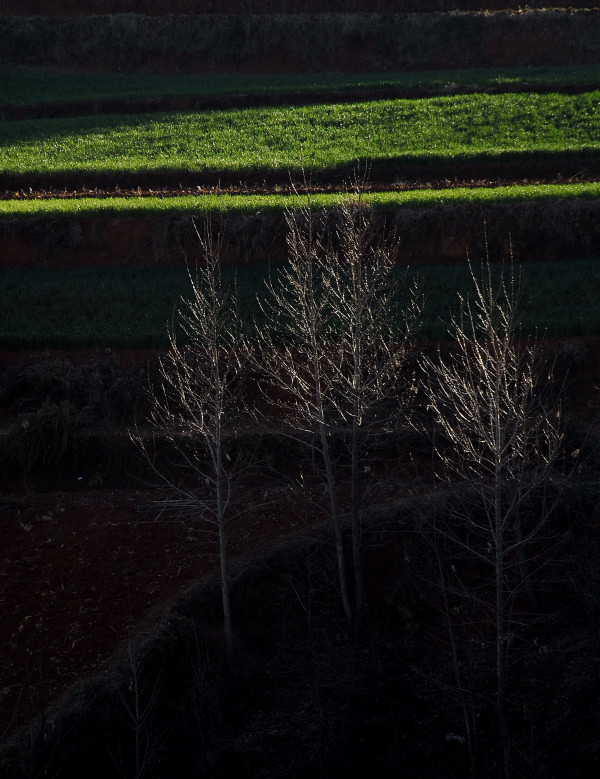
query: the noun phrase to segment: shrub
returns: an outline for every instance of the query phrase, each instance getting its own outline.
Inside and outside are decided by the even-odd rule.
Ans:
[[[36,410],[22,415],[9,429],[4,442],[4,455],[9,464],[18,467],[25,475],[29,474],[39,465],[54,465],[68,456],[74,456],[81,448],[85,440],[84,432],[89,425],[90,419],[88,412],[79,410],[67,399],[56,404],[48,399]]]

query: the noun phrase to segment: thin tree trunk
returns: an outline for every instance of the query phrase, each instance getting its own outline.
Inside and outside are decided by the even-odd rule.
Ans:
[[[505,779],[509,779],[512,772],[511,749],[511,739],[506,707],[507,679],[507,645],[505,605],[504,534],[504,518],[502,513],[501,484],[499,465],[496,473],[495,518],[495,578],[496,600],[496,666],[497,688],[496,704],[503,758]]]
[[[505,779],[509,779],[512,773],[511,752],[511,739],[506,707],[507,679],[507,653],[504,609],[505,605],[503,586],[504,573],[502,565],[497,555],[496,588],[496,607],[497,611],[496,620],[496,663],[497,685],[497,698],[496,703],[503,757]]]
[[[530,578],[529,561],[527,555],[526,545],[523,539],[520,511],[520,500],[517,508],[515,526],[516,526],[517,548],[518,569],[521,580],[524,584],[525,591],[529,606],[534,609],[537,605],[537,599],[535,591]]]
[[[226,535],[223,521],[219,521],[219,542],[221,581],[222,602],[224,623],[224,631],[227,655],[231,658],[234,647],[230,597],[229,570]]]
[[[361,531],[359,509],[358,479],[359,461],[359,443],[362,381],[362,348],[367,345],[363,343],[363,334],[361,329],[362,309],[360,296],[355,294],[356,305],[353,314],[355,318],[353,330],[353,373],[352,382],[351,479],[351,508],[352,552],[355,595],[354,633],[358,634],[364,603],[364,589],[361,554]],[[360,282],[362,274],[361,256],[359,251],[353,268],[355,289]]]
[[[224,627],[224,632],[227,657],[231,659],[233,652],[233,633],[230,598],[229,569],[227,547],[226,519],[225,515],[226,507],[223,493],[224,485],[223,456],[221,434],[221,408],[222,404],[220,376],[217,369],[215,373],[215,418],[214,422],[215,434],[216,501],[221,579],[221,587]],[[214,362],[218,367],[218,361]]]
[[[361,553],[361,525],[359,511],[358,477],[359,461],[359,429],[358,420],[355,413],[353,420],[352,429],[351,476],[351,509],[352,515],[351,519],[352,533],[352,552],[355,595],[354,632],[358,631],[362,617],[362,613],[364,605],[364,588]]]
[[[465,692],[460,671],[458,652],[448,597],[445,578],[443,572],[443,568],[438,554],[438,566],[440,570],[441,582],[444,604],[444,615],[446,622],[452,653],[454,671],[456,683],[459,694],[467,738],[467,745],[471,771],[475,770],[474,743],[474,735],[471,726],[471,721],[465,696]]]
[[[350,627],[353,622],[353,615],[348,592],[347,580],[343,542],[343,537],[335,488],[335,481],[326,430],[324,424],[320,424],[319,429],[329,497],[331,517],[333,525],[341,600],[346,618]]]
[[[339,514],[336,491],[336,483],[325,421],[325,406],[322,391],[322,383],[319,355],[320,348],[315,318],[313,309],[311,313],[311,330],[310,334],[311,344],[316,407],[318,418],[318,424],[322,455],[324,462],[330,505],[331,517],[334,533],[340,592],[343,608],[348,624],[352,626],[353,616],[348,592],[345,557],[343,543],[343,534]],[[312,275],[311,277],[311,289],[313,288]]]

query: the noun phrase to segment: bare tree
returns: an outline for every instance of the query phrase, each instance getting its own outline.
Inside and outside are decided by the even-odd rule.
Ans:
[[[156,755],[160,750],[162,740],[154,730],[153,721],[156,711],[158,678],[150,686],[144,678],[144,670],[145,661],[142,647],[136,646],[133,639],[129,639],[125,652],[124,677],[117,677],[114,681],[119,714],[131,736],[133,760],[129,760],[124,756],[112,756],[116,766],[121,775],[139,779],[147,774]]]
[[[359,625],[363,603],[359,485],[360,444],[370,411],[386,397],[405,364],[408,335],[419,311],[414,296],[409,307],[401,309],[405,316],[404,326],[399,326],[398,289],[393,283],[395,243],[376,239],[371,218],[361,199],[359,188],[354,199],[347,199],[342,208],[336,248],[325,232],[317,229],[310,203],[287,213],[289,260],[276,279],[268,282],[268,298],[262,304],[267,327],[262,330],[256,364],[266,377],[268,386],[278,388],[280,395],[275,404],[282,416],[282,430],[309,445],[322,461],[335,544],[339,587],[344,612],[349,624]],[[350,432],[352,543],[352,568],[355,602],[352,606],[344,540],[344,523],[339,506],[339,494],[342,481],[336,458],[334,441],[347,428]]]
[[[218,535],[224,629],[227,651],[231,656],[234,640],[230,600],[230,580],[228,554],[228,528],[235,515],[232,509],[232,489],[237,473],[237,459],[229,454],[227,429],[238,411],[240,400],[238,371],[241,337],[235,290],[224,283],[221,272],[222,240],[207,224],[203,234],[198,233],[201,250],[201,261],[193,275],[190,271],[191,297],[185,300],[176,322],[169,330],[170,349],[160,362],[159,383],[151,388],[151,422],[157,428],[162,445],[168,443],[174,456],[171,462],[158,461],[146,440],[138,433],[135,439],[162,484],[168,488],[171,496],[163,502],[165,507],[214,526]],[[182,331],[178,339],[177,326]]]
[[[548,520],[557,503],[553,488],[564,441],[559,395],[550,392],[549,373],[538,340],[520,340],[521,274],[503,267],[499,282],[495,283],[489,262],[483,266],[481,279],[471,270],[474,292],[472,300],[460,297],[460,315],[452,320],[450,329],[456,343],[449,358],[423,361],[429,377],[426,389],[428,405],[441,432],[437,450],[444,466],[443,477],[459,490],[461,506],[437,532],[442,533],[446,552],[457,555],[443,582],[444,592],[469,593],[494,615],[495,659],[495,694],[505,776],[512,774],[511,737],[508,717],[509,649],[519,625],[513,615],[518,594],[525,590],[548,554],[541,542]],[[491,602],[486,601],[485,589],[465,586],[460,573],[469,563],[488,569],[493,596]]]
[[[404,301],[396,267],[397,237],[379,235],[374,227],[371,210],[363,203],[361,182],[356,181],[354,189],[354,198],[344,201],[341,210],[341,223],[338,229],[338,250],[326,256],[325,283],[329,290],[334,330],[340,346],[341,359],[336,362],[335,402],[341,421],[349,429],[351,504],[352,562],[355,591],[355,623],[359,624],[364,602],[364,592],[361,558],[361,508],[360,475],[368,465],[363,465],[364,445],[368,435],[374,430],[382,432],[389,421],[381,405],[393,394],[396,401],[406,400],[402,395],[400,378],[406,366],[421,307],[416,285],[411,286]]]
[[[335,544],[339,587],[344,612],[348,622],[352,623],[353,615],[348,586],[343,538],[342,520],[339,507],[331,435],[333,429],[332,418],[336,410],[334,384],[341,352],[332,339],[331,291],[324,282],[324,263],[325,247],[315,227],[314,217],[308,205],[286,213],[289,262],[280,270],[276,280],[267,280],[267,297],[261,304],[266,323],[259,331],[255,364],[266,380],[264,392],[267,400],[281,415],[282,431],[312,448],[322,460]],[[270,388],[277,388],[283,395],[278,398],[274,398]]]

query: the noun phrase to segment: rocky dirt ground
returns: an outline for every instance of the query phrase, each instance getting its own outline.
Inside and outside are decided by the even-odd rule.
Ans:
[[[0,521],[2,529],[0,548],[0,641],[3,647],[0,663],[0,733],[6,733],[57,699],[70,684],[95,672],[113,656],[131,636],[158,619],[186,587],[218,569],[217,543],[209,528],[202,523],[161,515],[160,492],[148,490],[85,489],[76,492],[49,492],[29,494],[5,492],[0,497]],[[233,560],[293,529],[289,521],[294,512],[293,506],[265,504],[265,484],[245,490],[245,506],[257,505],[234,532],[230,550]]]

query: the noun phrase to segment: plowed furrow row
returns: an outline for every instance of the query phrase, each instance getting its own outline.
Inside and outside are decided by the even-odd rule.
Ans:
[[[241,184],[228,186],[162,187],[153,188],[141,187],[88,188],[36,189],[31,188],[15,190],[9,189],[0,192],[0,200],[84,199],[89,198],[100,199],[118,197],[139,198],[160,198],[223,194],[236,195],[283,195],[333,193],[346,191],[347,187],[341,184],[309,185],[304,184],[279,186],[257,185],[250,186]],[[392,184],[377,182],[367,185],[364,191],[371,192],[383,192],[427,190],[441,190],[461,187],[474,188],[486,188],[518,186],[536,186],[562,184],[576,181],[580,183],[592,183],[600,181],[600,177],[586,177],[576,176],[571,178],[531,179],[526,178],[514,179],[478,179],[458,180],[440,179],[424,182],[416,180]]]

